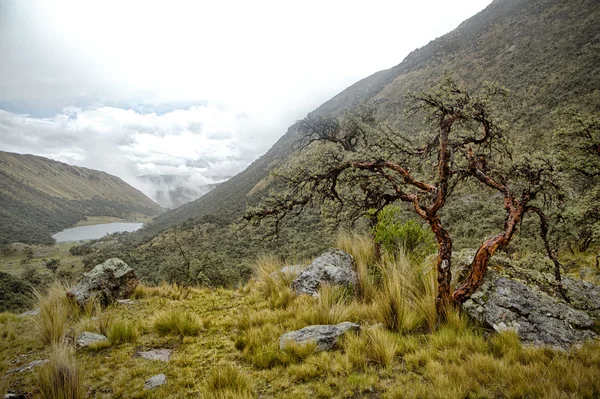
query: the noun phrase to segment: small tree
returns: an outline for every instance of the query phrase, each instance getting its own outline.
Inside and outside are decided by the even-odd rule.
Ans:
[[[506,96],[505,90],[488,84],[478,95],[473,95],[448,77],[432,91],[411,95],[411,113],[424,115],[430,129],[414,134],[402,134],[375,123],[374,109],[361,108],[340,118],[309,116],[298,125],[302,135],[294,163],[279,170],[279,186],[258,207],[248,210],[244,218],[257,224],[268,221],[275,233],[286,216],[300,214],[309,206],[320,206],[323,212],[341,219],[355,220],[365,215],[380,212],[385,206],[399,201],[408,203],[416,214],[428,224],[436,239],[437,247],[438,315],[443,315],[449,302],[466,300],[480,285],[490,258],[500,248],[508,246],[525,213],[533,212],[540,217],[542,238],[547,245],[548,219],[543,210],[547,202],[535,201],[542,197],[549,200],[559,187],[553,180],[555,169],[552,161],[541,156],[526,156],[519,160],[514,159],[500,128],[491,117],[492,104]],[[504,203],[505,217],[503,230],[482,243],[477,251],[467,277],[453,293],[450,288],[452,239],[440,216],[440,212],[453,192],[470,181],[501,194]],[[560,280],[560,271],[555,252],[546,245],[548,254],[555,261],[557,275]]]
[[[51,272],[52,272],[52,274],[56,276],[56,273],[61,263],[61,260],[57,258],[52,258],[49,260],[43,260],[45,268]]]

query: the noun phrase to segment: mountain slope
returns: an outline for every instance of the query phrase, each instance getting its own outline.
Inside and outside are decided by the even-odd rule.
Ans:
[[[136,189],[130,186],[120,179],[106,173],[85,168],[73,166],[41,157],[4,152],[0,152],[0,244],[11,242],[25,242],[50,243],[52,234],[72,225],[87,215],[102,216],[115,216],[122,217],[134,212],[146,215],[155,215],[161,211],[161,207]]]
[[[397,129],[414,129],[402,116],[408,92],[429,88],[449,72],[473,89],[486,81],[496,81],[510,89],[509,105],[503,114],[510,121],[511,139],[525,143],[547,140],[556,120],[559,107],[574,107],[579,110],[589,112],[600,112],[600,2],[593,0],[575,0],[567,2],[559,0],[495,0],[492,4],[448,34],[411,53],[402,63],[388,70],[378,72],[356,83],[337,95],[313,112],[318,115],[337,114],[347,109],[366,103],[377,105],[377,118]],[[269,172],[278,165],[291,151],[292,144],[298,138],[297,124],[293,124],[282,138],[264,155],[242,172],[199,199],[162,215],[145,230],[145,234],[153,234],[191,219],[198,219],[211,215],[224,222],[230,222],[244,213],[247,203],[252,204],[265,195]]]

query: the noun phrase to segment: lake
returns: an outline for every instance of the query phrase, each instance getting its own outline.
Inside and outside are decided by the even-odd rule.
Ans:
[[[83,226],[66,229],[52,236],[58,243],[63,242],[68,242],[94,239],[98,239],[104,236],[104,235],[119,232],[132,232],[140,229],[143,225],[143,223],[120,223],[112,223]]]

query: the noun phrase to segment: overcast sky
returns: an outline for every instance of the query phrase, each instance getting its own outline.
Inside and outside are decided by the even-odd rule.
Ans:
[[[446,33],[488,5],[492,0],[298,1],[123,1],[64,1],[0,0],[0,150],[39,155],[76,165],[102,170],[120,177],[151,195],[152,191],[134,178],[144,174],[193,175],[195,184],[208,183],[222,176],[232,176],[266,152],[291,124],[357,80],[400,63],[409,52]]]

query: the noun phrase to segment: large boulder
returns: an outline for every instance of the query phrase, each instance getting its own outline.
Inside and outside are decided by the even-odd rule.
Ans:
[[[315,342],[317,351],[325,351],[334,349],[336,347],[338,338],[349,331],[356,332],[360,331],[360,326],[357,324],[349,322],[345,322],[335,325],[314,325],[303,328],[299,330],[288,332],[279,337],[279,343],[280,349],[284,350],[289,344],[304,345]]]
[[[348,254],[340,250],[334,249],[329,249],[317,258],[306,268],[300,273],[292,283],[292,289],[299,294],[307,294],[313,296],[318,296],[318,290],[322,284],[327,284],[335,286],[343,286],[355,290],[358,279],[355,269],[354,259]]]
[[[574,344],[578,344],[589,338],[598,338],[594,330],[597,324],[593,317],[582,309],[597,311],[598,299],[587,301],[579,298],[580,306],[570,304],[556,296],[551,296],[534,284],[508,276],[499,271],[491,269],[487,272],[481,287],[463,304],[463,309],[473,318],[497,331],[512,330],[518,334],[522,341],[529,344],[550,346],[556,348],[567,348]],[[569,279],[565,279],[565,285],[569,288],[578,284],[573,282]],[[594,287],[586,287],[592,291]]]
[[[115,300],[129,298],[134,292],[139,281],[136,276],[134,270],[121,260],[117,258],[112,258],[96,266],[89,272],[84,274],[80,282],[67,293],[68,297],[76,301],[80,306],[84,307],[89,300],[96,298],[100,300],[102,304],[107,304]]]

